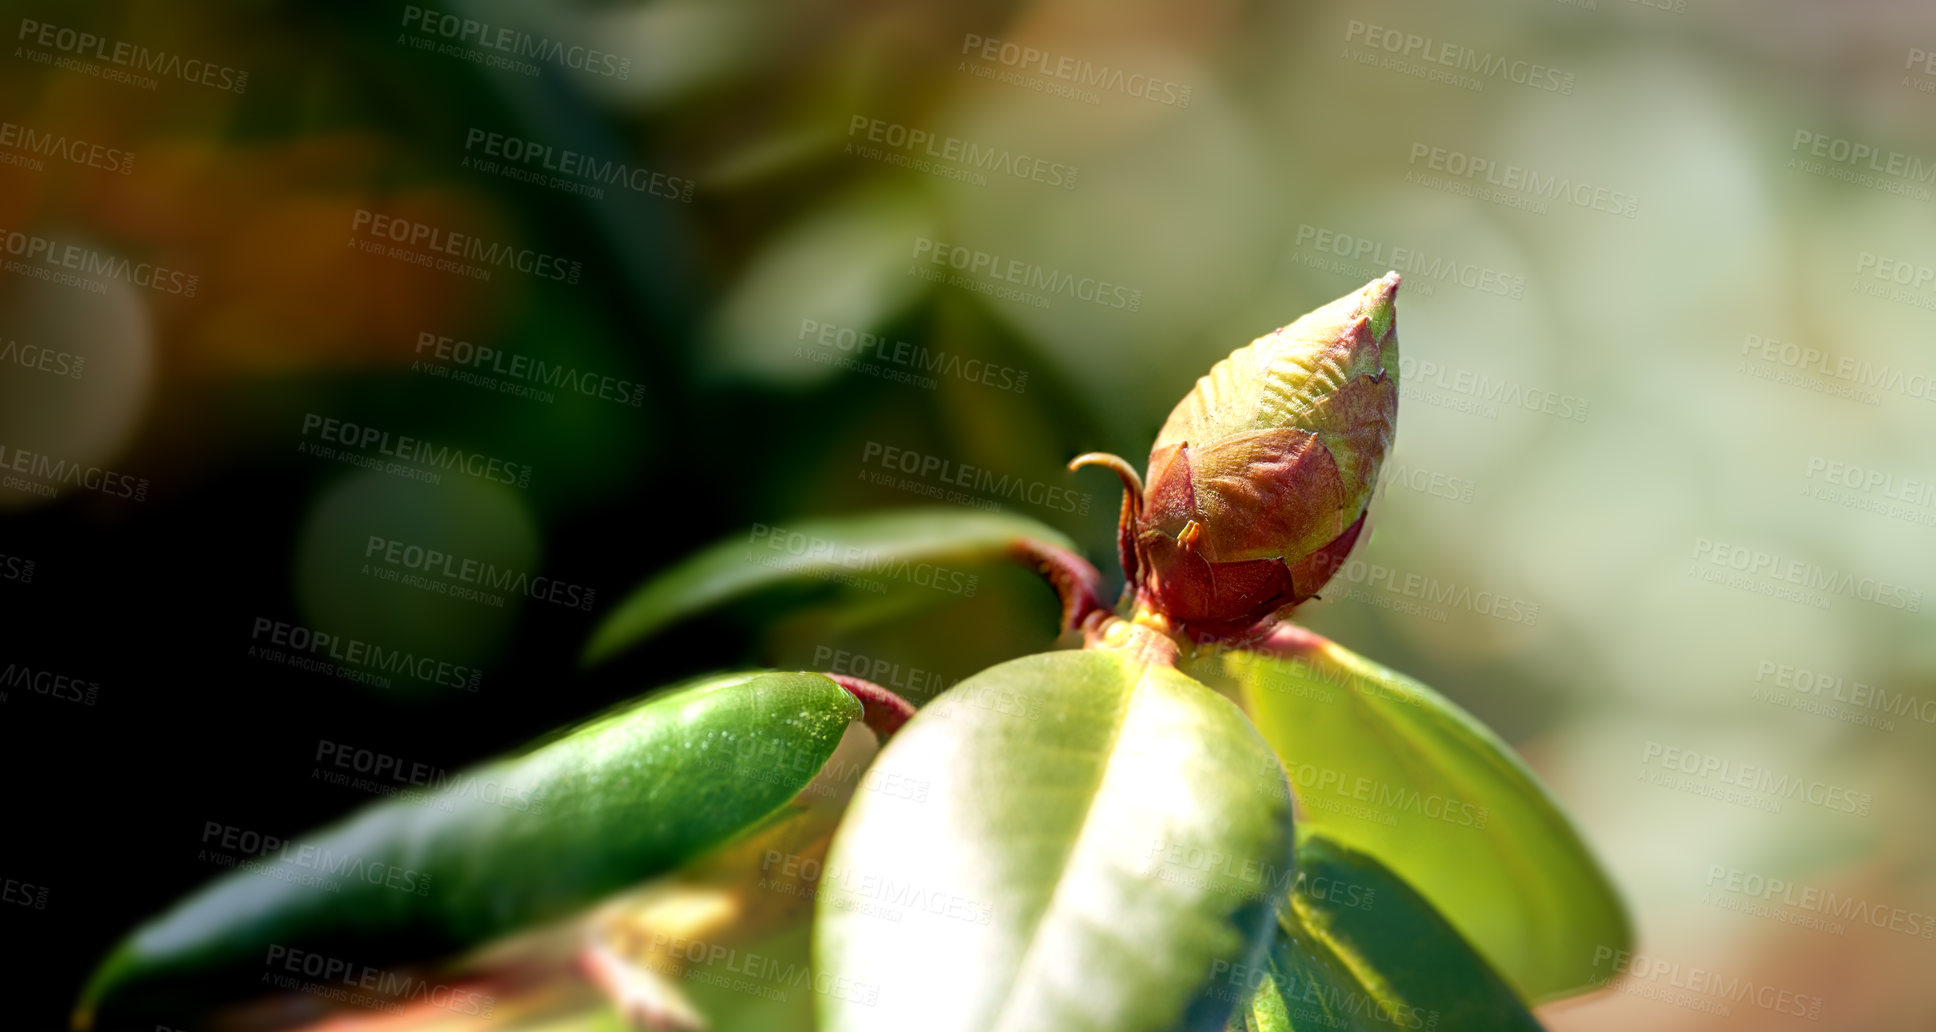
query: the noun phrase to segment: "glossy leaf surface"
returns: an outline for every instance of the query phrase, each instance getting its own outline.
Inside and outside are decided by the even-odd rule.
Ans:
[[[821,885],[814,944],[822,1032],[922,1029],[926,1032],[1138,1032],[1221,1028],[1235,1002],[1207,994],[1219,965],[1254,963],[1270,935],[1270,902],[1287,882],[1292,846],[1289,796],[1280,766],[1237,707],[1169,667],[1144,666],[1113,652],[1083,651],[1030,656],[991,668],[938,697],[888,743],[837,835]]]
[[[1024,541],[1036,540],[1070,550],[1075,546],[1061,533],[1034,520],[1009,514],[953,508],[904,510],[850,517],[796,521],[781,525],[756,524],[742,534],[719,541],[647,580],[608,615],[591,637],[584,654],[586,664],[602,663],[667,629],[672,624],[733,601],[790,586],[864,582],[930,588],[968,598],[977,586],[970,566],[1011,558]]]
[[[862,708],[850,694],[819,674],[764,672],[717,676],[610,713],[523,754],[457,774],[439,789],[376,804],[321,832],[264,852],[248,869],[231,872],[133,932],[98,970],[87,989],[81,1012],[114,1011],[124,998],[186,1006],[211,1003],[237,993],[261,992],[277,961],[314,953],[361,971],[438,957],[510,930],[560,917],[623,887],[678,867],[778,810],[816,776]]]
[[[1375,859],[1314,834],[1303,836],[1298,849],[1296,882],[1279,917],[1278,934],[1265,961],[1252,969],[1229,971],[1224,988],[1233,995],[1255,993],[1229,1024],[1229,1032],[1389,1032],[1393,1030],[1484,1030],[1488,1032],[1538,1032],[1540,1026],[1512,990],[1422,896]]]
[[[1224,652],[1219,661],[1239,686],[1259,729],[1282,757],[1306,827],[1378,858],[1430,900],[1525,998],[1538,1003],[1589,989],[1596,974],[1595,950],[1628,948],[1631,931],[1623,905],[1603,870],[1541,783],[1508,746],[1452,702],[1431,689],[1312,634],[1307,646],[1277,657],[1248,652]]]

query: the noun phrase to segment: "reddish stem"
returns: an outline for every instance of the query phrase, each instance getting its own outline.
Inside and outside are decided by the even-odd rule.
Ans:
[[[1140,582],[1140,564],[1135,539],[1141,522],[1144,487],[1141,477],[1127,461],[1110,453],[1090,452],[1079,456],[1069,462],[1067,468],[1072,471],[1089,466],[1100,466],[1116,473],[1124,486],[1124,496],[1119,517],[1118,541],[1119,559],[1129,584],[1134,585]]]
[[[914,706],[892,691],[873,682],[846,674],[827,673],[824,674],[857,698],[863,706],[863,721],[883,743],[903,726],[916,712]]]
[[[1094,566],[1075,553],[1052,544],[1034,539],[1021,539],[1014,547],[1016,558],[1030,564],[1052,584],[1062,601],[1062,627],[1064,631],[1073,631],[1081,628],[1092,613],[1107,610],[1101,600],[1101,576]]]
[[[1085,649],[1117,652],[1149,666],[1175,667],[1181,654],[1179,643],[1167,621],[1157,614],[1140,611],[1135,619],[1126,620],[1112,614],[1100,613],[1084,625]]]
[[[1301,657],[1320,650],[1328,642],[1323,636],[1286,620],[1278,622],[1260,637],[1247,641],[1237,642],[1235,646],[1262,653],[1288,658]]]

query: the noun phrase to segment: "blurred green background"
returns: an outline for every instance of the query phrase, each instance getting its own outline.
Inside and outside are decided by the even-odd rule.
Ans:
[[[833,649],[899,665],[915,697],[1054,639],[1054,600],[1023,571],[988,571],[975,598],[893,592],[864,615],[732,613],[613,670],[581,674],[575,657],[596,618],[650,571],[748,525],[933,502],[968,465],[1025,486],[940,500],[1013,509],[1071,533],[1112,576],[1117,492],[1108,476],[1061,469],[1083,450],[1141,458],[1171,405],[1227,351],[1395,267],[1404,362],[1396,454],[1354,563],[1300,618],[1344,644],[1444,690],[1515,744],[1552,787],[1632,900],[1644,959],[1623,987],[1543,1013],[1553,1029],[1914,1029],[1936,1024],[1927,977],[1936,873],[1928,790],[1936,780],[1936,453],[1936,256],[1930,234],[1936,177],[1936,13],[1917,5],[1513,0],[1464,4],[910,4],[677,0],[639,4],[8,3],[0,120],[132,154],[125,172],[56,158],[0,164],[0,227],[194,273],[194,297],[109,280],[101,294],[15,272],[0,275],[0,336],[86,359],[82,376],[0,364],[0,444],[148,480],[143,501],[79,487],[0,487],[0,553],[34,562],[34,576],[0,584],[8,662],[99,682],[92,708],[11,689],[0,731],[24,816],[0,857],[56,893],[46,915],[6,915],[10,938],[47,940],[49,1024],[97,951],[129,921],[208,876],[193,841],[205,819],[294,832],[362,801],[306,782],[308,750],[330,736],[457,766],[675,675],[740,663],[825,667]],[[263,618],[417,651],[482,674],[474,692],[407,678],[377,688],[248,656]],[[530,467],[526,486],[448,472],[434,486],[307,453],[309,417],[333,418]],[[576,283],[499,267],[483,281],[361,250],[359,210],[577,261]],[[40,61],[35,21],[246,71],[243,91],[161,76],[151,89]],[[563,583],[570,599],[472,598],[411,582],[371,539],[414,545]],[[433,27],[440,12],[608,53],[627,65],[495,67]],[[610,396],[507,394],[434,341],[461,341],[617,383]],[[1747,768],[1868,797],[1864,813],[1728,784]],[[1765,1003],[1760,987],[1821,1000],[1813,1019]]]

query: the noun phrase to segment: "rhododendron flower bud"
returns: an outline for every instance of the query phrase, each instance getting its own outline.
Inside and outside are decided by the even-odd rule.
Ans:
[[[1398,398],[1398,350],[1394,299],[1401,277],[1391,273],[1234,352],[1216,365],[1174,409],[1153,445],[1141,501],[1127,500],[1122,529],[1123,558],[1143,602],[1195,631],[1233,634],[1315,595],[1339,568],[1360,534],[1382,462],[1392,443]]]

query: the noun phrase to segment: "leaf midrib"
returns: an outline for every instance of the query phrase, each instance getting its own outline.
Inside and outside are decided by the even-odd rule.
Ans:
[[[1036,970],[1032,964],[1044,927],[1070,881],[1069,859],[1077,855],[1084,840],[1091,833],[1091,819],[1100,796],[1100,789],[1107,782],[1117,754],[1117,745],[1141,691],[1149,679],[1149,665],[1142,664],[1130,689],[1122,695],[1124,703],[1119,709],[1104,752],[1104,762],[1100,764],[1088,794],[1089,799],[1075,835],[1069,838],[1067,848],[1063,851],[1053,887],[1046,903],[1030,922],[1026,945],[1020,953],[1014,976],[1009,980],[1002,1006],[990,1028],[996,1030],[1008,1028],[1012,1008],[1025,972]]]

